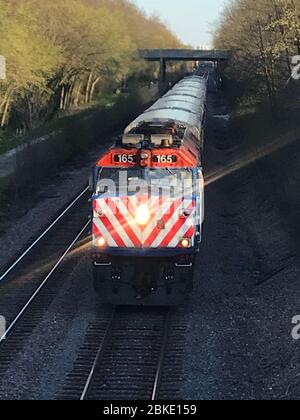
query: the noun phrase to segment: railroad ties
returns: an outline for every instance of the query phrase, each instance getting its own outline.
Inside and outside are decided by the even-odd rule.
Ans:
[[[90,223],[88,216],[89,203],[88,202],[89,194],[86,189],[80,194],[79,199],[74,201],[44,232],[35,242],[28,246],[27,250],[8,268],[5,274],[1,276],[2,280],[0,284],[0,313],[6,321],[6,331],[2,331],[0,339],[0,374],[3,375],[13,362],[34,330],[38,326],[47,310],[57,295],[64,282],[67,272],[80,256],[72,253],[78,242],[83,240],[87,241],[87,230]]]
[[[184,318],[175,311],[165,308],[158,309],[150,308],[129,308],[117,307],[111,314],[104,317],[100,315],[89,329],[84,345],[79,352],[78,358],[72,371],[66,380],[63,390],[57,398],[61,400],[157,400],[161,398],[178,398],[182,359],[185,342],[184,338],[185,334]]]

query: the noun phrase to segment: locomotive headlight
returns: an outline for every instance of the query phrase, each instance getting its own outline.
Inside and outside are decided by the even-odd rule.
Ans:
[[[97,242],[98,246],[101,248],[102,248],[106,245],[106,241],[104,237],[100,237]]]
[[[149,222],[151,215],[150,217],[150,212],[148,206],[146,205],[142,205],[137,208],[135,218],[137,223],[141,226],[145,226]]]
[[[190,248],[191,244],[191,243],[190,239],[186,238],[185,238],[181,240],[181,246],[184,248]]]

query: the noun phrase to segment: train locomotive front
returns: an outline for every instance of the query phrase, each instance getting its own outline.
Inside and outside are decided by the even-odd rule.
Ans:
[[[204,183],[202,169],[202,159],[207,79],[195,76],[184,79],[150,108],[127,127],[121,140],[101,156],[94,169],[92,182],[93,194],[93,209],[92,254],[95,290],[109,303],[125,305],[179,305],[192,289],[195,258],[202,240],[202,229],[204,218]]]

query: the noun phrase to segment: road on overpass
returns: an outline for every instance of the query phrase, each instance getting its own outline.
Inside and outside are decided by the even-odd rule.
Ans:
[[[164,82],[166,77],[166,61],[211,61],[215,62],[226,61],[229,57],[229,52],[225,50],[205,50],[183,49],[140,49],[138,53],[139,58],[149,61],[160,61],[160,78],[161,82]]]

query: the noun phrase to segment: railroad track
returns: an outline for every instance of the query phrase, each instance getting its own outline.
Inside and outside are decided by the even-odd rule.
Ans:
[[[45,313],[62,286],[68,272],[80,257],[80,250],[88,246],[87,230],[90,224],[88,217],[89,211],[89,200],[88,188],[85,188],[68,206],[44,231],[7,269],[0,277],[0,315],[6,319],[6,330],[0,338],[0,373],[4,373],[21,349],[25,341],[42,319]]]
[[[173,322],[173,312],[168,309],[156,309],[128,308],[116,307],[112,313],[105,316],[100,315],[91,326],[87,334],[84,346],[80,349],[77,360],[72,371],[67,378],[62,391],[57,398],[61,400],[156,400],[160,398],[176,397],[178,379],[180,375],[185,328],[182,328],[182,317],[180,326]]]
[[[63,218],[79,201],[84,195],[88,193],[90,187],[87,187],[67,206],[67,208],[62,211],[58,217],[56,217],[54,221],[39,235],[37,239],[32,242],[26,249],[26,250],[22,252],[20,256],[11,264],[8,267],[0,277],[0,283],[6,280],[13,271],[30,253],[36,246],[42,242],[42,241],[50,231],[54,229]]]

